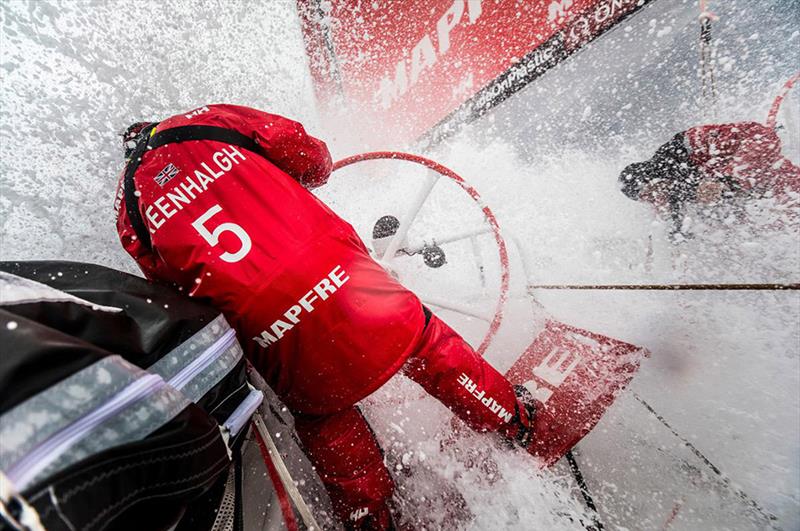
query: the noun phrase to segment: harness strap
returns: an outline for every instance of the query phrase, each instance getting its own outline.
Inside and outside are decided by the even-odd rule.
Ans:
[[[125,169],[123,185],[125,208],[132,227],[138,239],[149,249],[151,245],[149,231],[145,225],[138,207],[138,200],[135,187],[134,175],[140,164],[144,153],[147,148],[148,141],[151,133],[157,124],[153,124],[146,127],[140,132],[139,139],[133,151]]]
[[[142,130],[139,139],[126,167],[124,177],[124,192],[125,208],[132,227],[139,241],[148,248],[152,248],[150,233],[141,215],[135,184],[135,174],[146,151],[156,149],[168,144],[199,140],[214,141],[236,146],[260,155],[258,145],[253,139],[237,131],[221,127],[200,125],[176,127],[152,134],[158,124],[154,124]]]

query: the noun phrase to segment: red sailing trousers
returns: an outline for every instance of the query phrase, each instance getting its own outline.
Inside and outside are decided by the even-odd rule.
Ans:
[[[393,493],[394,483],[384,464],[382,453],[368,424],[357,408],[354,406],[329,415],[318,416],[296,415],[296,430],[310,458],[328,491],[337,513],[342,522],[357,528],[365,521],[369,522],[368,528],[382,529],[388,526],[389,518],[386,503]],[[484,432],[497,431],[514,438],[520,421],[527,426],[528,420],[524,408],[518,407],[513,387],[501,374],[482,358],[451,328],[435,316],[431,316],[417,347],[402,369],[405,375],[420,385],[475,430]],[[523,415],[522,419],[516,420],[514,415]]]

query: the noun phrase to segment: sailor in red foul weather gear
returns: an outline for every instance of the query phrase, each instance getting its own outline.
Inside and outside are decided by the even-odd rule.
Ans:
[[[308,190],[325,184],[331,171],[331,158],[324,143],[308,135],[299,123],[250,108],[230,105],[209,105],[159,122],[135,124],[125,138],[130,153],[117,195],[118,231],[123,245],[150,279],[175,283],[189,295],[211,299],[237,331],[247,356],[295,415],[297,432],[329,493],[337,513],[347,528],[388,528],[392,520],[387,506],[394,486],[372,432],[355,405],[400,371],[415,381],[476,430],[498,433],[524,446],[531,438],[532,401],[523,389],[516,389],[467,345],[462,338],[421,304],[419,300],[373,260],[354,230]]]
[[[621,173],[619,179],[623,193],[632,199],[651,203],[671,218],[674,233],[681,233],[685,205],[690,203],[713,204],[728,200],[772,198],[780,205],[797,204],[800,197],[800,168],[782,155],[780,139],[774,130],[755,122],[734,123],[698,126],[677,134],[668,142],[657,149],[653,157],[646,161],[629,165]]]

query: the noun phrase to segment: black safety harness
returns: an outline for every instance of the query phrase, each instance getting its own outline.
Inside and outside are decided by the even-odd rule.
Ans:
[[[158,124],[151,124],[143,129],[140,133],[135,147],[127,163],[124,175],[124,196],[125,208],[132,227],[138,239],[147,248],[152,248],[150,233],[141,215],[135,184],[135,174],[142,161],[144,153],[148,150],[153,150],[168,144],[199,140],[214,141],[236,146],[262,156],[255,140],[234,130],[222,127],[198,125],[177,127],[154,133]]]

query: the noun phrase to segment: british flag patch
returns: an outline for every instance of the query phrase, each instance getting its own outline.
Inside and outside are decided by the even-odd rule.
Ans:
[[[164,185],[176,176],[177,176],[180,171],[174,164],[170,163],[162,169],[154,178],[155,181],[158,185],[163,187]]]

